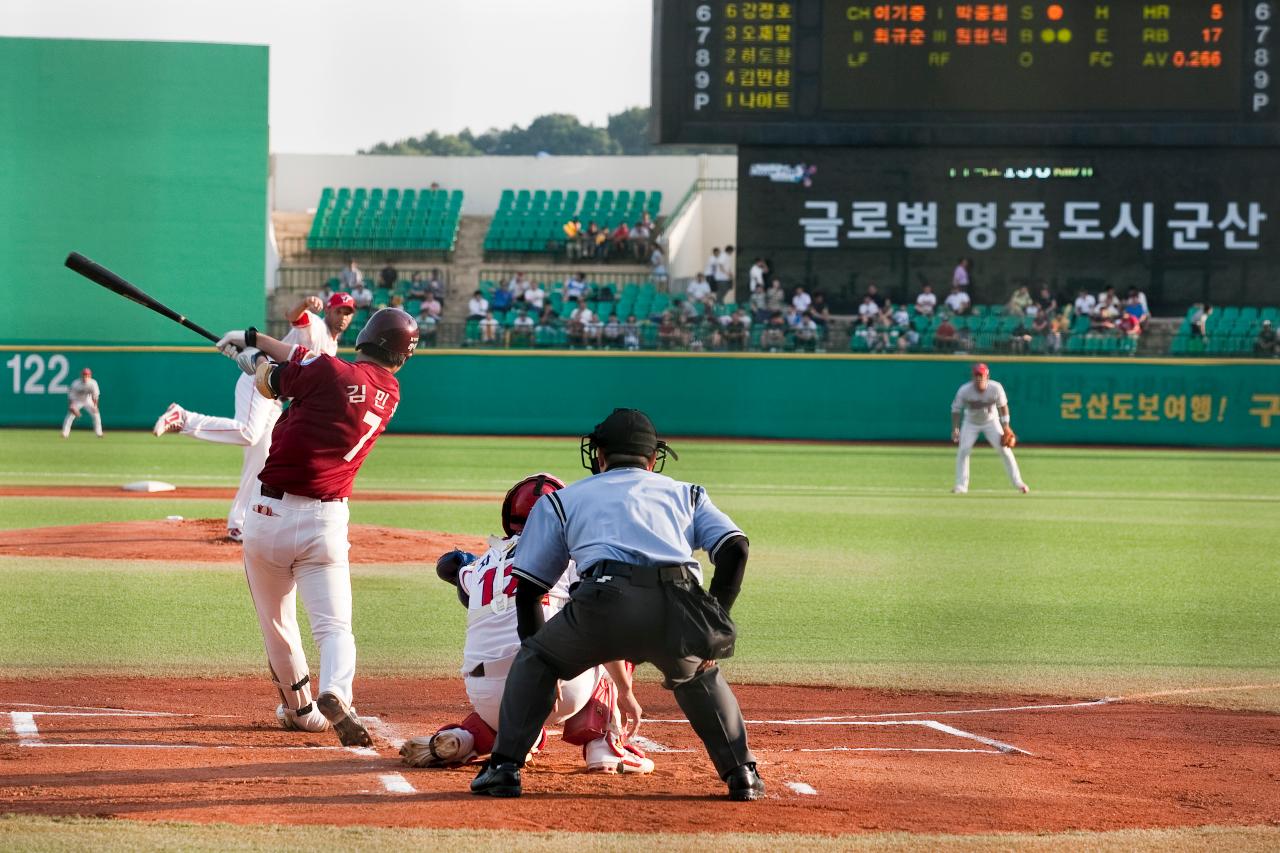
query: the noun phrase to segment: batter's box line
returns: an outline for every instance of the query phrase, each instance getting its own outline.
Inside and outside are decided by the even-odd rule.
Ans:
[[[915,726],[927,728],[952,736],[972,740],[994,748],[998,752],[1006,754],[1019,754],[1031,756],[1035,754],[1011,744],[963,730],[934,720],[833,720],[829,721],[803,720],[745,720],[746,725],[832,726]],[[671,724],[688,723],[685,719],[656,719],[644,721],[651,724]]]

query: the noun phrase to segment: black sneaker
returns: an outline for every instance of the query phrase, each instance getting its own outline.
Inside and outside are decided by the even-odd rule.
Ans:
[[[758,775],[755,762],[741,765],[729,773],[724,780],[728,783],[729,799],[736,801],[750,801],[760,799],[765,796],[765,785]]]
[[[495,764],[486,761],[477,776],[470,784],[472,794],[506,798],[519,797],[521,793],[520,769],[515,763],[507,762]]]
[[[335,694],[328,692],[320,694],[316,700],[316,704],[321,713],[331,724],[343,746],[350,747],[372,747],[372,741],[366,729],[353,709]]]

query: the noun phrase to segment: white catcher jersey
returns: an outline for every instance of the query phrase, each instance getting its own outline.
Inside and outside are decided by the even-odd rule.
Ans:
[[[80,378],[73,380],[69,387],[68,395],[71,402],[81,404],[87,404],[100,395],[100,390],[97,381],[91,378],[87,380]]]
[[[980,393],[972,381],[963,384],[958,390],[951,406],[952,413],[964,412],[964,420],[969,423],[982,424],[998,418],[998,407],[1006,407],[1008,403],[1004,389],[999,382],[989,380],[986,389]]]
[[[331,335],[324,318],[305,309],[298,321],[291,325],[290,330],[284,338],[283,343],[291,345],[299,345],[312,352],[321,352],[331,356],[337,356],[337,339]]]
[[[491,547],[483,556],[459,570],[458,585],[468,596],[468,624],[464,649],[463,674],[470,673],[478,664],[512,657],[520,649],[515,602],[516,579],[512,573],[512,563],[519,535],[504,539],[490,538]],[[569,586],[579,579],[572,561],[568,569],[543,598],[544,617],[549,619],[569,601]]]

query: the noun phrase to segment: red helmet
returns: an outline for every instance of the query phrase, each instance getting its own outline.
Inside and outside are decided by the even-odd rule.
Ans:
[[[389,353],[403,355],[407,357],[413,354],[419,339],[419,330],[416,320],[402,309],[387,307],[375,312],[358,335],[355,347],[358,351],[363,344],[372,344],[380,347]]]
[[[517,483],[507,492],[502,505],[502,522],[504,531],[507,536],[512,536],[522,532],[529,513],[540,497],[565,487],[564,482],[549,473],[539,473],[525,478]]]

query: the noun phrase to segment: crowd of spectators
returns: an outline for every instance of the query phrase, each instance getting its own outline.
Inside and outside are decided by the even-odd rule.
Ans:
[[[569,260],[587,259],[602,262],[613,260],[628,260],[634,262],[652,262],[653,251],[657,246],[657,225],[646,210],[640,219],[631,224],[621,220],[613,229],[599,225],[595,220],[590,220],[584,225],[578,216],[572,216],[562,226],[565,237],[565,253]]]

